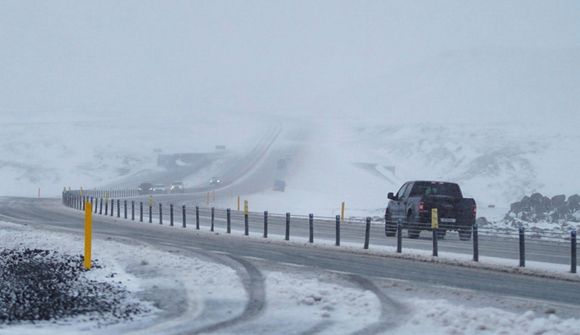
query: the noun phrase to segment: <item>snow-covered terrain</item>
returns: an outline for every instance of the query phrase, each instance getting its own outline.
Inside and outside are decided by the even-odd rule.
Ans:
[[[187,320],[203,315],[197,322],[213,323],[241,312],[248,298],[234,269],[204,259],[185,255],[178,250],[160,251],[145,245],[136,244],[130,240],[96,239],[94,243],[94,257],[103,266],[88,273],[89,278],[98,281],[112,281],[126,287],[137,301],[152,303],[152,312],[130,321],[108,325],[87,321],[81,318],[31,324],[0,325],[2,334],[61,334],[114,332],[119,333],[168,333],[181,323],[187,325]],[[297,332],[315,327],[319,322],[325,322],[324,333],[332,334],[357,331],[379,319],[379,301],[373,293],[346,285],[329,274],[303,268],[295,268],[292,274],[269,269],[265,274],[267,309],[257,320],[228,329],[223,329],[219,333],[270,333],[278,329],[292,329]],[[450,300],[400,297],[399,302],[408,315],[392,321],[396,328],[389,330],[388,334],[415,334],[420,331],[434,334],[493,334],[507,331],[512,334],[549,333],[560,334],[575,334],[580,324],[580,319],[563,319],[554,315],[542,316],[530,311],[518,310],[507,311],[491,307],[477,308],[462,303],[460,296]],[[25,226],[2,222],[0,226],[0,242],[4,248],[45,248],[72,255],[82,254],[83,240],[77,235],[37,231]],[[218,302],[220,313],[206,313]],[[391,293],[398,297],[397,290],[390,289]],[[464,293],[472,298],[474,292]]]
[[[287,120],[283,127],[288,133],[298,129],[305,136],[279,139],[272,149],[295,147],[285,176],[287,186],[284,193],[266,189],[258,193],[240,195],[250,201],[251,209],[302,214],[313,213],[330,216],[338,213],[341,201],[346,201],[347,216],[380,215],[386,203],[386,192],[397,190],[405,180],[430,179],[454,181],[460,183],[466,195],[475,198],[478,203],[478,214],[492,221],[500,221],[508,211],[510,204],[538,190],[549,194],[573,193],[580,187],[576,182],[580,135],[564,126],[556,133],[546,128],[517,124],[402,124],[359,120],[355,122],[339,121],[313,122],[306,126],[295,120]],[[228,151],[242,154],[250,150],[275,122],[205,120],[203,126],[190,120],[147,122],[137,122],[122,119],[87,122],[42,122],[30,124],[3,122],[0,168],[0,174],[5,182],[2,193],[8,195],[35,196],[39,187],[42,195],[57,196],[64,186],[91,188],[114,184],[116,180],[145,171],[158,171],[157,158],[158,153],[212,152],[217,144],[227,145]],[[218,161],[184,179],[190,183],[203,183],[216,173],[227,168],[227,161]],[[222,199],[217,205],[232,206],[231,199]],[[211,127],[220,128],[217,134]],[[233,136],[223,136],[231,131]]]

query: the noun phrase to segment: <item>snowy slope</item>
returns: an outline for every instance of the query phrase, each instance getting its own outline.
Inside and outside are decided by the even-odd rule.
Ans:
[[[118,179],[146,171],[158,170],[157,159],[158,153],[207,152],[215,151],[215,145],[225,145],[228,149],[242,151],[253,145],[257,138],[268,125],[234,118],[229,119],[189,117],[176,119],[166,118],[148,118],[138,119],[121,115],[117,118],[90,118],[82,117],[83,121],[55,119],[47,116],[39,120],[30,120],[18,123],[17,118],[0,118],[0,172],[3,182],[0,195],[36,196],[39,187],[43,196],[58,196],[64,187],[91,188],[106,185]],[[222,136],[229,133],[236,136]]]

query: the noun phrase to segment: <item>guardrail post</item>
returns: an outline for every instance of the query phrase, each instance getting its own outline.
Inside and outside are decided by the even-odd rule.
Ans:
[[[231,232],[231,210],[232,209],[228,208],[226,210],[226,230],[229,235]]]
[[[437,257],[438,255],[438,230],[439,229],[436,228],[432,229],[433,237],[433,251],[432,253],[433,257]]]
[[[152,205],[149,205],[149,223],[152,223]]]
[[[286,215],[286,223],[285,236],[285,240],[287,240],[287,242],[290,238],[290,213],[287,212]]]
[[[519,266],[521,267],[525,267],[525,240],[524,229],[525,228],[521,227],[519,229],[519,261],[520,259]]]
[[[173,204],[170,204],[170,226],[173,226],[174,224],[173,208]]]
[[[103,200],[104,199],[100,198],[99,205],[99,214],[102,215],[103,213]]]
[[[472,235],[473,239],[473,260],[474,262],[478,262],[479,260],[479,256],[478,237],[478,225],[476,224],[474,224],[472,229],[473,231]]]
[[[365,236],[364,249],[368,249],[369,248],[370,232],[371,223],[371,219],[372,218],[368,217],[366,219]]]
[[[131,220],[134,221],[135,219],[135,203],[133,199],[131,202]]]
[[[105,216],[108,216],[108,203],[110,202],[106,201],[105,202]]]
[[[159,224],[162,225],[163,223],[162,205],[162,203],[159,203]]]
[[[139,204],[140,205],[139,209],[140,217],[140,222],[143,222],[143,203],[141,200]]]
[[[314,222],[313,218],[314,218],[313,214],[309,214],[309,243],[313,243],[314,241]]]
[[[196,206],[195,209],[196,225],[196,230],[199,230],[200,228],[200,223],[199,210],[199,206]]]
[[[185,228],[186,228],[186,206],[184,205],[182,205],[182,227]]]
[[[117,199],[117,216],[119,219],[121,215],[121,211],[120,207],[121,207],[120,203],[120,199]]]
[[[335,244],[336,246],[340,246],[340,225],[341,219],[340,215],[336,215],[335,220],[335,233],[336,239]]]
[[[214,228],[215,214],[215,208],[213,207],[211,207],[211,214],[210,219],[211,217],[210,227],[210,231],[213,232],[214,232]]]
[[[264,226],[263,237],[266,238],[268,237],[268,211],[264,211]]]
[[[402,227],[401,220],[399,220],[397,224],[397,253],[402,253]]]
[[[128,217],[127,212],[128,214],[127,204],[127,200],[124,200],[124,219],[127,219]]]
[[[245,236],[248,236],[249,234],[249,215],[247,211],[244,214],[244,232]]]
[[[114,215],[114,199],[111,199],[111,207],[110,216],[113,217]]]
[[[571,273],[576,273],[577,271],[577,234],[576,230],[572,230],[574,231],[571,231]]]

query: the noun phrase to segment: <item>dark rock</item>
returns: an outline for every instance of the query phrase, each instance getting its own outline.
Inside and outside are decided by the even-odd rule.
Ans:
[[[557,195],[551,198],[551,207],[554,208],[561,208],[565,206],[566,204],[566,196],[564,195]]]
[[[116,319],[132,319],[134,315],[147,312],[147,309],[136,303],[128,302],[128,293],[122,286],[88,279],[84,276],[83,257],[64,255],[48,250],[30,249],[18,250],[2,249],[0,253],[0,324],[9,324],[27,321],[53,321],[82,315],[90,319],[110,322]],[[95,267],[99,267],[95,260]]]

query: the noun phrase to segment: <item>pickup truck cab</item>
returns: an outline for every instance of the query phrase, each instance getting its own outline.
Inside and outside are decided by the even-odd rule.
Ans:
[[[398,222],[402,224],[402,228],[407,229],[408,238],[418,238],[422,230],[431,230],[432,209],[436,208],[438,212],[439,227],[438,232],[439,237],[443,238],[448,230],[458,231],[461,240],[467,240],[471,238],[472,227],[475,223],[476,215],[476,204],[474,199],[463,197],[460,187],[455,183],[436,181],[409,181],[404,184],[396,194],[388,193],[389,202],[385,212],[385,230],[386,236],[395,236]]]

